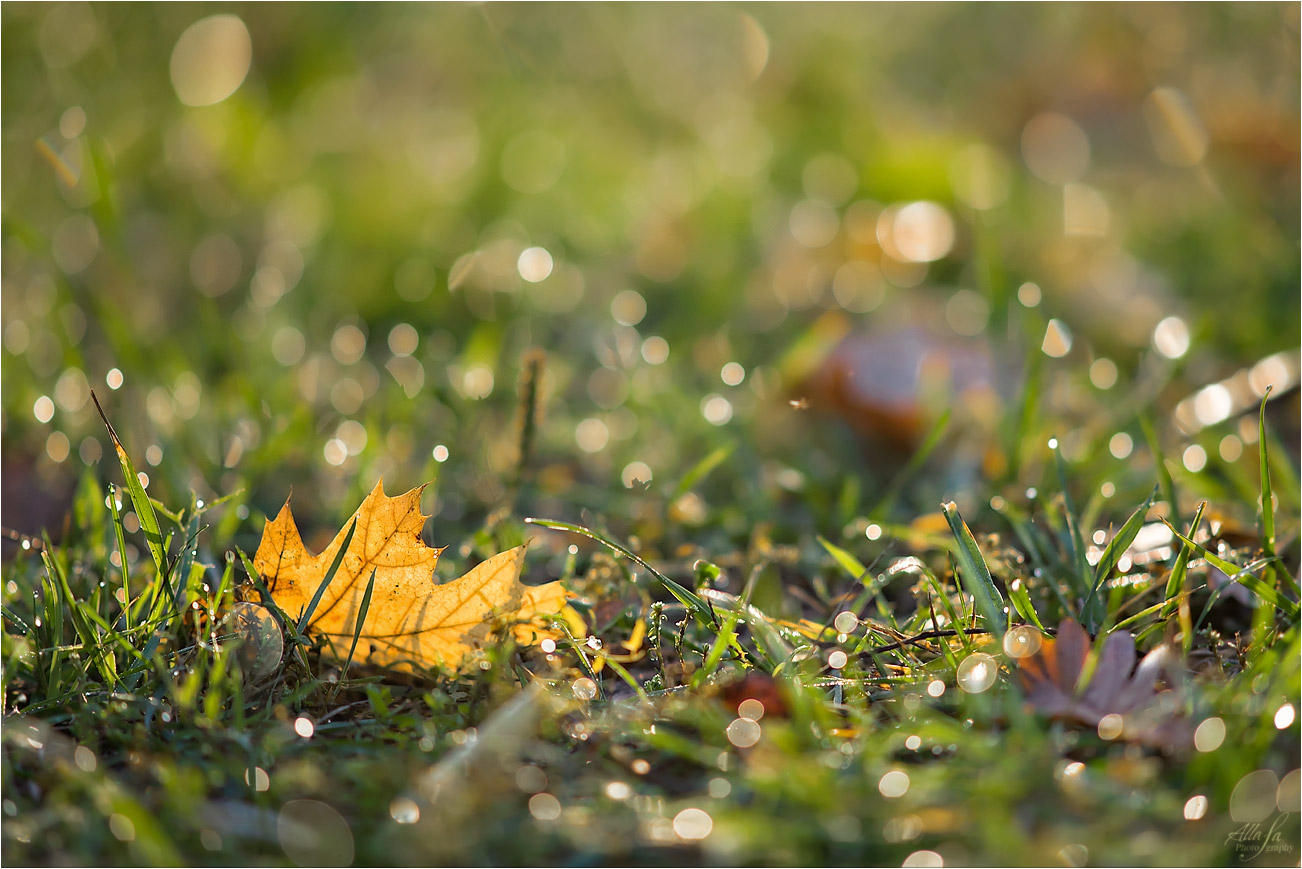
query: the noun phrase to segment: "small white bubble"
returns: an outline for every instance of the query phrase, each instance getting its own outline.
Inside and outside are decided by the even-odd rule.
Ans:
[[[726,729],[726,735],[730,743],[740,748],[749,748],[758,742],[762,733],[762,728],[757,722],[748,718],[740,717],[731,722]]]
[[[1224,721],[1218,717],[1210,717],[1202,722],[1195,731],[1194,740],[1195,747],[1199,752],[1206,753],[1214,751],[1223,744],[1226,734],[1226,727]]]
[[[879,781],[878,786],[879,792],[885,797],[889,799],[899,798],[907,792],[910,786],[909,776],[905,772],[898,770],[892,770],[884,774]]]
[[[314,734],[315,730],[315,725],[310,719],[301,716],[295,719],[294,729],[298,736],[305,739],[311,738]]]
[[[1207,797],[1203,795],[1195,795],[1185,803],[1183,811],[1183,816],[1187,821],[1200,820],[1206,815],[1209,804]]]
[[[55,408],[53,400],[49,396],[42,395],[36,401],[33,406],[33,413],[38,422],[47,423],[52,419]]]
[[[745,377],[745,368],[736,362],[729,362],[722,367],[720,375],[722,381],[727,385],[732,386],[736,386],[742,383]]]
[[[681,811],[673,818],[673,830],[678,837],[688,840],[700,840],[706,838],[712,831],[713,823],[709,814],[699,808],[689,808]]]
[[[538,793],[531,797],[528,804],[530,813],[535,819],[542,821],[553,821],[561,816],[561,804],[551,793]]]
[[[543,247],[531,247],[524,250],[519,256],[517,263],[517,268],[521,277],[528,282],[535,283],[541,282],[551,275],[554,265],[552,255]]]
[[[1153,334],[1153,344],[1158,353],[1169,359],[1177,359],[1185,355],[1190,345],[1190,336],[1188,328],[1183,320],[1175,316],[1169,316],[1158,323]]]

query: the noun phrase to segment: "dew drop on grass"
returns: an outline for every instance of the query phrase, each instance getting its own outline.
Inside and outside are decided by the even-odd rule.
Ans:
[[[687,808],[678,813],[673,820],[673,830],[678,837],[688,840],[700,840],[706,838],[712,830],[713,822],[709,814],[698,808]]]
[[[748,698],[738,703],[738,717],[745,718],[754,721],[758,721],[763,718],[766,710],[764,705],[760,700],[753,698]]]
[[[1184,805],[1183,814],[1184,819],[1192,821],[1202,819],[1206,814],[1208,807],[1208,800],[1206,796],[1202,795],[1195,795],[1188,800]]]
[[[547,778],[545,774],[539,767],[527,763],[516,770],[515,777],[516,786],[521,792],[535,794],[545,790],[547,783]]]
[[[575,696],[581,700],[591,700],[597,695],[597,684],[591,679],[586,677],[582,677],[574,681],[572,689]]]
[[[1097,726],[1097,731],[1100,738],[1109,741],[1115,740],[1121,736],[1124,728],[1124,720],[1121,715],[1114,713],[1109,713],[1100,720]]]
[[[390,816],[399,824],[414,824],[420,819],[420,807],[410,798],[399,796],[392,800],[389,807]]]
[[[878,790],[885,798],[892,799],[901,797],[908,791],[910,784],[909,776],[905,772],[898,770],[892,770],[884,774],[879,781]]]
[[[1287,728],[1292,725],[1296,717],[1296,710],[1292,703],[1286,703],[1279,707],[1274,716],[1274,725],[1277,729],[1282,730]]]
[[[1004,651],[1010,658],[1021,659],[1027,658],[1038,652],[1042,643],[1042,637],[1038,630],[1028,625],[1012,627],[1005,635],[1003,642]]]
[[[739,717],[731,722],[726,729],[726,735],[730,743],[739,748],[748,748],[754,746],[759,740],[762,733],[761,726],[753,719]]]
[[[560,817],[562,807],[556,797],[547,793],[538,793],[531,797],[528,804],[530,813],[535,819],[543,821],[551,821]]]
[[[986,691],[994,684],[998,673],[998,666],[994,658],[986,654],[978,652],[967,657],[959,666],[957,672],[957,684],[965,692],[974,694]]]
[[[839,633],[848,634],[856,630],[859,625],[859,620],[855,613],[848,611],[843,611],[838,613],[834,620],[834,627]]]
[[[1215,750],[1220,747],[1226,737],[1226,728],[1223,720],[1218,717],[1212,717],[1202,721],[1195,732],[1194,738],[1195,748],[1200,752],[1207,753]]]
[[[1231,820],[1240,824],[1262,822],[1277,810],[1277,797],[1279,786],[1279,779],[1273,770],[1259,769],[1242,777],[1236,785],[1230,797],[1229,812]]]
[[[926,867],[926,869],[937,869],[944,866],[943,858],[939,853],[929,850],[920,850],[912,853],[906,858],[902,864],[903,867]]]

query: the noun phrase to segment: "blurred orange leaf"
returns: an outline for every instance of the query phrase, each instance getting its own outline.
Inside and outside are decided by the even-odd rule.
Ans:
[[[1133,635],[1123,631],[1111,633],[1103,643],[1087,681],[1081,679],[1093,644],[1083,628],[1073,619],[1062,620],[1055,639],[1045,639],[1038,652],[1018,662],[1018,677],[1028,702],[1039,711],[1051,717],[1098,727],[1103,736],[1159,746],[1186,745],[1193,736],[1188,721],[1179,715],[1181,705],[1176,691],[1157,687],[1171,664],[1172,649],[1165,644],[1151,651],[1135,666],[1136,652]]]
[[[311,616],[307,631],[324,640],[324,654],[337,661],[346,660],[356,632],[356,619],[373,572],[375,585],[357,646],[357,659],[375,666],[411,672],[434,667],[458,668],[477,650],[494,641],[494,621],[509,625],[516,641],[527,644],[558,635],[541,618],[566,610],[567,594],[558,581],[530,588],[519,581],[526,546],[520,546],[494,556],[454,581],[436,585],[433,571],[441,550],[426,546],[419,535],[427,518],[418,507],[423,485],[395,498],[385,495],[380,481],[355,513],[356,528],[338,569]],[[304,546],[287,501],[277,516],[268,522],[253,561],[277,604],[289,617],[302,617],[347,537],[349,521],[320,555],[312,555]]]

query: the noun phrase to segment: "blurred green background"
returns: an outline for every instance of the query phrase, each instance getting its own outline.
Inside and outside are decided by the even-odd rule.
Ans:
[[[1069,462],[1131,455],[1137,408],[1155,407],[1166,451],[1215,490],[1206,462],[1255,461],[1230,414],[1256,402],[1241,377],[1184,428],[1171,422],[1181,399],[1281,350],[1267,373],[1295,383],[1299,325],[1298,4],[535,5],[5,4],[3,8],[3,432],[5,525],[30,532],[59,522],[59,500],[87,466],[113,474],[91,387],[164,503],[242,490],[238,519],[276,509],[292,487],[299,521],[331,527],[382,474],[392,493],[435,477],[427,502],[449,543],[502,506],[563,519],[586,507],[653,534],[661,521],[740,535],[755,520],[775,520],[782,536],[853,518],[900,464],[871,437],[916,443],[837,395],[802,413],[806,378],[842,334],[876,336],[911,323],[939,344],[970,342],[995,361],[994,408],[974,414],[1000,431],[1031,370],[1041,385],[1030,435],[1062,435]],[[907,500],[933,510],[938,496],[976,480],[1007,488],[1035,481],[1008,433],[950,449]],[[532,346],[546,349],[535,453],[519,471],[521,361]],[[696,498],[674,489],[685,472],[718,447],[734,450]],[[1152,462],[1136,476],[1135,492],[1152,486]]]

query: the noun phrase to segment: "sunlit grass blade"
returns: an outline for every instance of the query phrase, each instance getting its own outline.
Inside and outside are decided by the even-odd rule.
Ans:
[[[167,565],[166,552],[160,527],[154,508],[126,451],[98,401],[92,389],[91,397],[100,416],[107,428],[117,453],[124,476],[126,485],[142,529],[145,534],[147,544],[160,576],[161,580],[165,582],[167,575]]]
[[[840,567],[855,578],[858,582],[866,584],[869,571],[854,555],[832,543],[821,535],[817,535],[817,540],[832,557]]]
[[[86,619],[85,612],[70,587],[66,571],[56,558],[51,557],[48,550],[42,550],[41,555],[47,574],[56,587],[56,594],[60,599],[61,609],[66,609],[85,652],[108,686],[116,684],[117,679],[112,656],[106,655],[102,647],[100,640],[91,623]]]
[[[1275,519],[1269,467],[1269,454],[1265,421],[1265,411],[1272,387],[1267,385],[1259,407],[1258,432],[1260,487],[1260,503],[1262,534],[1262,546],[1266,555],[1275,555]]]
[[[1066,514],[1067,534],[1066,539],[1070,559],[1074,568],[1070,573],[1072,583],[1081,597],[1088,595],[1090,589],[1086,587],[1092,572],[1088,563],[1080,522],[1080,518],[1069,490],[1067,469],[1056,439],[1052,443],[1055,465]]]
[[[1218,556],[1186,536],[1164,519],[1163,522],[1171,529],[1172,533],[1201,556],[1232,579],[1248,588],[1264,601],[1274,606],[1290,618],[1296,620],[1299,614],[1299,604],[1280,593],[1278,589],[1268,585],[1252,572],[1277,561],[1277,555],[1255,561],[1247,567],[1242,568]]]
[[[1178,607],[1180,593],[1184,585],[1187,572],[1187,566],[1193,551],[1192,547],[1187,543],[1182,542],[1182,546],[1170,573],[1168,577],[1165,593],[1165,599],[1162,611],[1164,617],[1169,617]],[[1195,535],[1200,524],[1207,502],[1201,502],[1198,507],[1189,527],[1189,539]]]
[[[736,627],[743,613],[747,611],[749,603],[763,566],[762,562],[751,571],[743,592],[725,618],[701,669],[696,673],[693,679],[694,685],[699,686],[715,671],[722,659],[724,653],[729,646],[736,646]]]
[[[130,631],[132,624],[131,609],[132,603],[130,595],[129,572],[129,565],[125,534],[121,513],[121,503],[118,497],[116,485],[110,483],[108,487],[109,504],[109,512],[114,530],[120,563],[122,582],[122,592],[121,607],[125,630]]]
[[[1094,605],[1098,598],[1098,590],[1106,580],[1125,551],[1133,541],[1143,525],[1148,511],[1159,492],[1155,487],[1146,500],[1135,509],[1105,548],[1095,569],[1093,580],[1089,594],[1082,606],[1082,619],[1091,630],[1096,630],[1101,622],[1101,615],[1093,612]]]
[[[942,504],[942,510],[958,543],[958,560],[963,587],[973,598],[978,609],[996,636],[1002,636],[1006,629],[1006,621],[1003,598],[994,583],[988,567],[974,537],[959,513],[953,501]]]
[[[1031,623],[1043,632],[1045,629],[1035,610],[1026,587],[1020,580],[1015,580],[1007,586],[1009,599],[1013,607],[1023,620]]]
[[[589,538],[632,560],[644,568],[653,576],[681,603],[698,617],[707,621],[716,630],[721,627],[718,617],[708,605],[695,593],[658,571],[640,557],[622,545],[601,536],[587,528],[569,523],[532,517],[527,517],[524,522],[543,527],[575,533]]]
[[[715,449],[685,473],[678,482],[669,499],[671,503],[686,493],[725,460],[729,457],[736,447],[736,443],[732,442]]]

